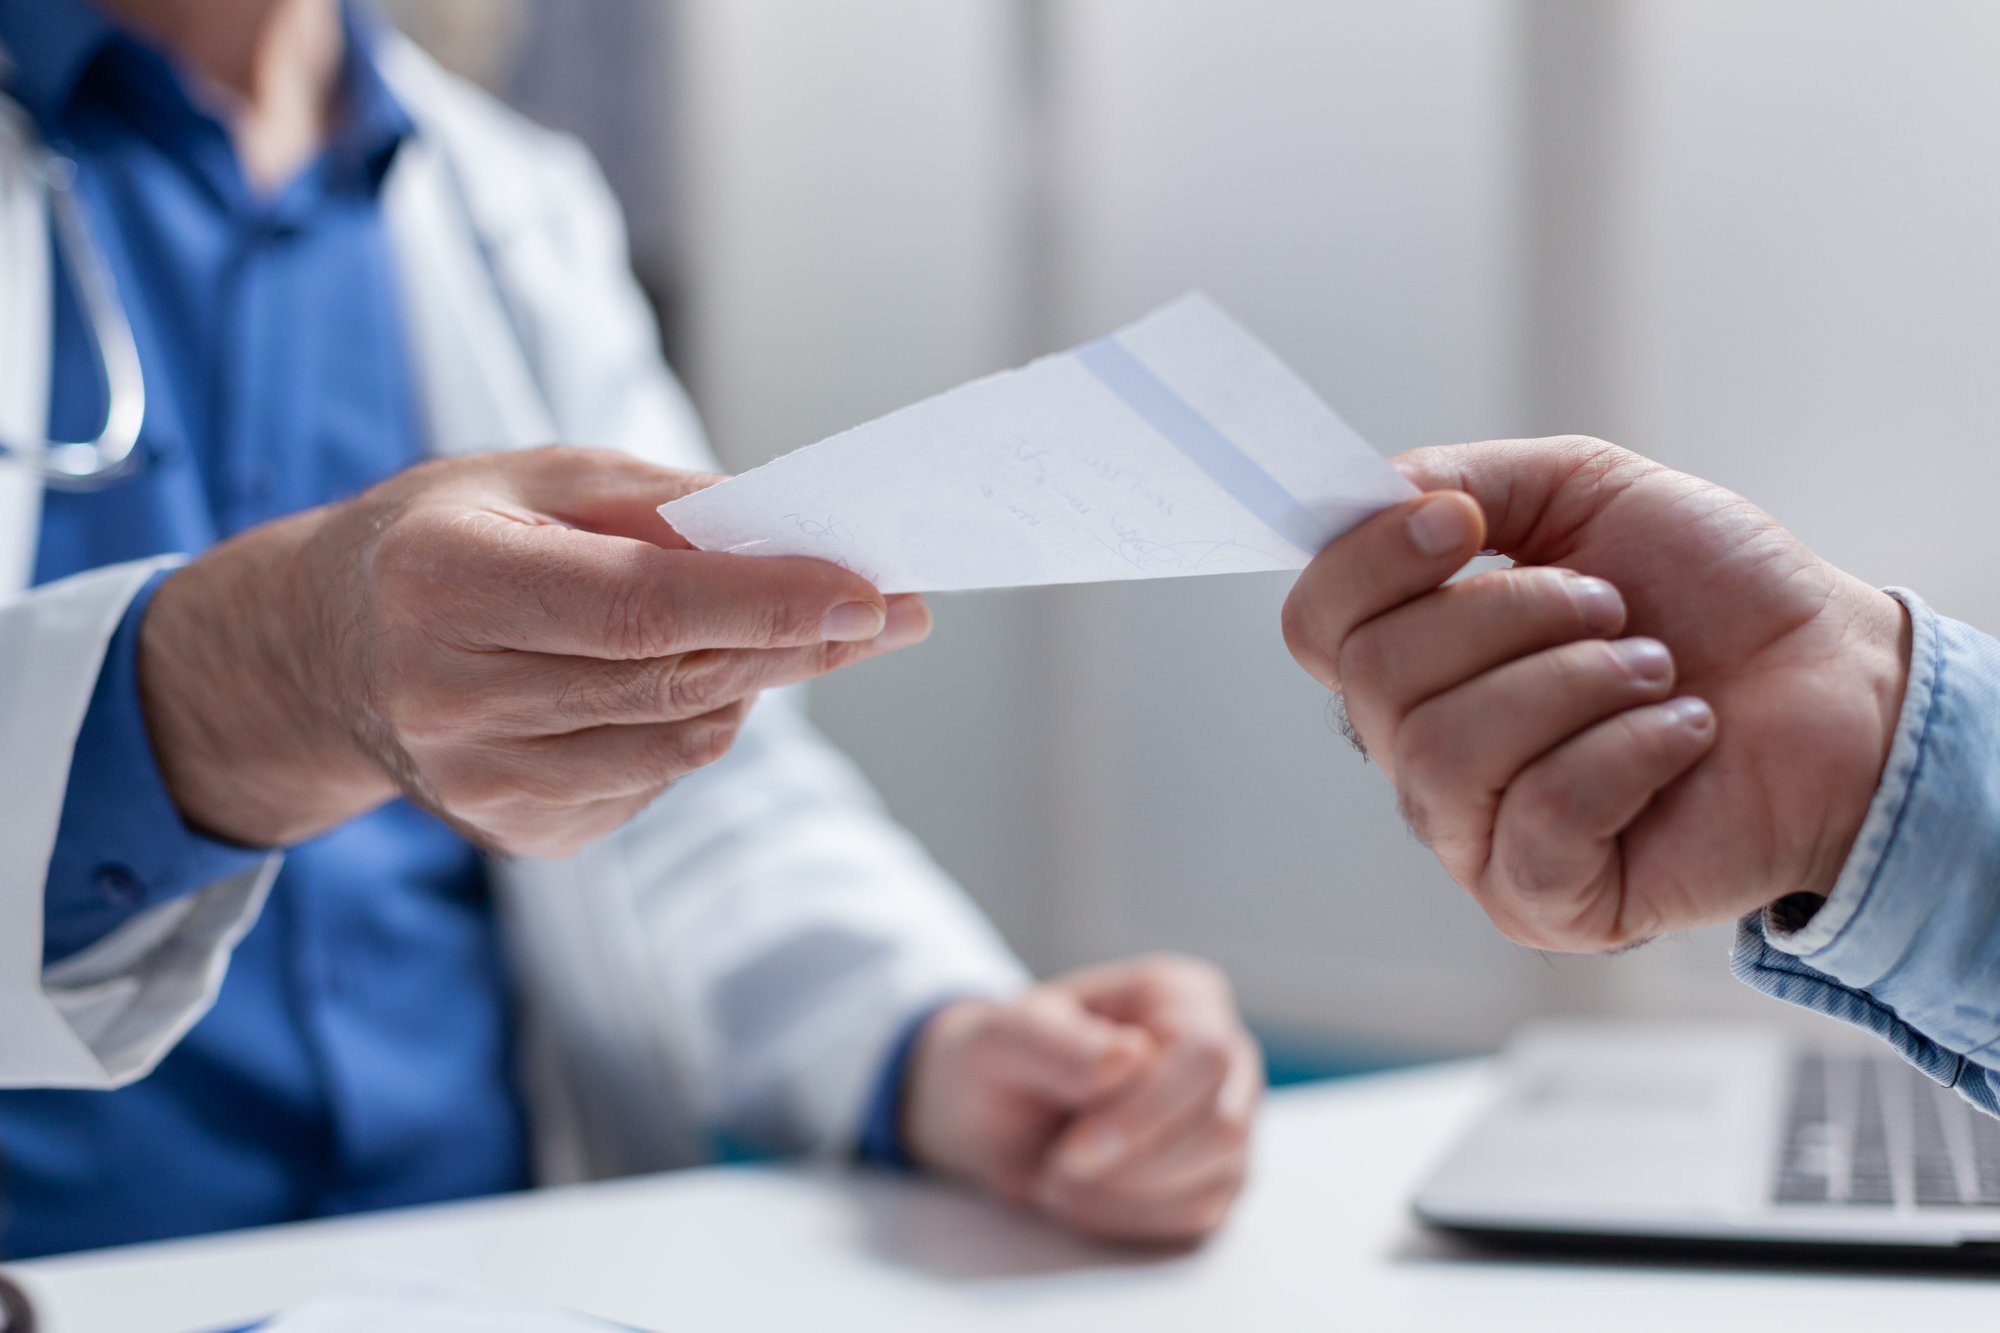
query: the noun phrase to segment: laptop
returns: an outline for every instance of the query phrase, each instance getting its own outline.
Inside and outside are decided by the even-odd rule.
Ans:
[[[1905,1065],[1887,1046],[1846,1029],[1631,1023],[1564,1023],[1528,1028],[1501,1056],[1499,1089],[1414,1197],[1415,1214],[1434,1228],[1512,1247],[1726,1251],[1746,1256],[1787,1251],[1805,1257],[1870,1256],[1925,1261],[1944,1257],[2000,1267],[2000,1123]]]

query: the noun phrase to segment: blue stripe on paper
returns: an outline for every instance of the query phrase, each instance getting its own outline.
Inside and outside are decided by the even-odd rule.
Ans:
[[[1279,536],[1308,555],[1318,552],[1328,541],[1327,527],[1262,467],[1162,381],[1115,338],[1105,337],[1076,349],[1075,357],[1099,380],[1230,495]]]

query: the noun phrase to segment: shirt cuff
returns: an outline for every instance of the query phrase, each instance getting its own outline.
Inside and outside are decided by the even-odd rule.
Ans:
[[[1871,1029],[1941,1083],[1960,1087],[1971,1100],[1993,1111],[2000,1062],[2000,795],[2000,643],[1964,625],[1941,619],[1912,592],[1889,589],[1911,615],[1912,645],[1908,685],[1884,772],[1853,849],[1825,903],[1799,930],[1787,932],[1769,910],[1744,919],[1731,964],[1738,977],[1769,994]]]
[[[908,1075],[918,1042],[931,1021],[953,1001],[944,1001],[923,1009],[903,1027],[885,1062],[867,1111],[857,1152],[860,1161],[900,1171],[915,1171],[919,1165],[908,1152],[902,1135],[902,1116]]]
[[[43,960],[46,966],[83,950],[142,912],[187,895],[215,881],[257,868],[269,853],[219,842],[189,828],[168,792],[147,731],[138,687],[137,656],[140,624],[160,583],[174,571],[164,569],[148,580],[133,598],[111,639],[73,751],[60,823],[45,885]]]

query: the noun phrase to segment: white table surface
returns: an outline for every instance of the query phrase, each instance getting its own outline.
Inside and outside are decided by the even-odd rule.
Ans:
[[[1471,1063],[1279,1092],[1259,1133],[1255,1178],[1229,1228],[1205,1249],[1179,1256],[1141,1256],[1080,1245],[1033,1221],[940,1186],[874,1175],[771,1168],[716,1168],[475,1202],[106,1251],[17,1265],[13,1271],[37,1299],[51,1333],[179,1333],[250,1321],[377,1263],[473,1281],[529,1299],[586,1310],[650,1330],[912,1329],[1157,1330],[1240,1328],[1375,1330],[1782,1330],[1934,1330],[2000,1327],[2000,1278],[1834,1275],[1574,1261],[1522,1262],[1482,1256],[1424,1236],[1407,1217],[1407,1195],[1479,1097],[1485,1070]]]

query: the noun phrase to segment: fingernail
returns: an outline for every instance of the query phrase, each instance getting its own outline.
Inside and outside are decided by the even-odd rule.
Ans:
[[[1647,638],[1634,638],[1621,641],[1612,646],[1613,653],[1624,668],[1638,681],[1649,683],[1663,682],[1671,677],[1673,666],[1671,655],[1661,642]]]
[[[1570,580],[1570,591],[1586,630],[1595,633],[1611,633],[1621,626],[1624,616],[1624,606],[1622,597],[1613,585],[1600,578],[1578,575]]]
[[[1705,734],[1714,726],[1714,715],[1711,707],[1701,697],[1685,696],[1663,705],[1669,722],[1697,735]]]
[[[1104,1174],[1117,1165],[1125,1151],[1125,1138],[1117,1129],[1106,1126],[1087,1133],[1065,1150],[1059,1166],[1062,1173],[1074,1179],[1092,1179]]]
[[[1408,518],[1408,530],[1413,545],[1424,555],[1434,557],[1445,555],[1462,547],[1471,535],[1469,520],[1463,505],[1451,496],[1439,496],[1420,504]]]
[[[821,638],[826,641],[843,642],[872,640],[882,633],[885,626],[885,616],[881,607],[871,603],[854,602],[837,606],[824,615],[821,626]]]
[[[928,612],[921,601],[907,599],[889,602],[884,627],[874,640],[877,646],[885,650],[893,650],[909,646],[928,637],[931,622]]]

